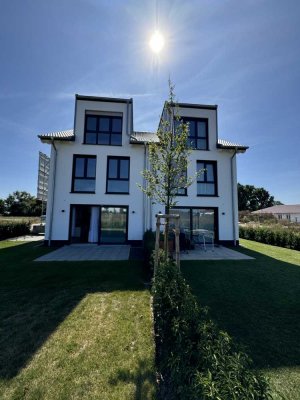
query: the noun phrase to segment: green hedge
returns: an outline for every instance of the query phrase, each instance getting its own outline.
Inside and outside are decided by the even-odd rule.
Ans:
[[[153,302],[157,358],[157,365],[160,378],[159,387],[159,399],[170,400],[219,400],[256,400],[271,399],[268,383],[262,375],[252,369],[251,361],[247,355],[239,350],[236,345],[226,332],[220,331],[208,316],[207,310],[200,307],[185,280],[175,265],[171,263],[161,264],[155,273],[153,288]]]
[[[143,241],[144,261],[144,267],[147,277],[151,280],[153,277],[153,266],[151,260],[152,260],[152,256],[155,246],[155,234],[152,230],[148,230],[144,232]]]
[[[15,222],[11,221],[12,222],[0,222],[0,240],[4,240],[6,239],[15,237],[25,235],[30,233],[30,222],[23,221],[19,222]]]
[[[291,230],[287,228],[260,227],[259,227],[240,226],[239,230],[239,234],[240,238],[242,238],[272,245],[289,248],[297,250],[300,250],[300,233]]]

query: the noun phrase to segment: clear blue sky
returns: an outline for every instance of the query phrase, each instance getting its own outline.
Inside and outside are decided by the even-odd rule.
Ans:
[[[92,95],[134,97],[134,129],[139,130],[155,130],[164,101],[168,93],[167,81],[170,75],[176,86],[177,99],[182,102],[219,104],[219,137],[249,145],[249,152],[238,157],[238,178],[241,183],[264,187],[279,200],[287,204],[300,203],[300,0],[224,0],[220,1],[202,0],[156,0],[1,0],[0,22],[0,198],[16,190],[24,190],[36,194],[38,151],[49,152],[49,146],[41,144],[36,137],[40,133],[73,128],[74,93]],[[155,59],[149,49],[148,42],[156,25],[166,37],[166,47],[159,59]]]

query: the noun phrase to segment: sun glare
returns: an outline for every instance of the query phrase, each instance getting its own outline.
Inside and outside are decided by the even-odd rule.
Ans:
[[[150,40],[149,44],[151,48],[154,53],[159,54],[163,48],[165,43],[163,36],[157,31],[155,31]]]

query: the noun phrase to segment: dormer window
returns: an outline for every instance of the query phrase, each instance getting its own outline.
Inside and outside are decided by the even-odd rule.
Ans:
[[[208,131],[208,119],[204,118],[195,118],[183,117],[182,119],[184,122],[189,124],[189,132],[188,141],[191,148],[201,150],[209,150]]]
[[[116,146],[122,146],[122,116],[101,115],[87,114],[86,117],[85,122],[84,143],[87,144],[109,145]]]

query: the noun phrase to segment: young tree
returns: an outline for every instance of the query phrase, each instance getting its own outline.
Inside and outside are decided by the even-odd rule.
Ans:
[[[188,142],[188,125],[181,120],[178,111],[178,107],[175,101],[174,86],[169,79],[169,98],[165,104],[164,111],[157,134],[158,142],[149,142],[149,160],[150,168],[141,172],[147,183],[145,187],[139,186],[142,191],[155,202],[165,206],[165,211],[168,215],[171,208],[177,204],[176,198],[179,189],[186,188],[190,186],[198,174],[193,177],[188,176],[187,171],[191,149]],[[169,232],[169,223],[166,219],[165,230],[165,238],[168,238]],[[165,255],[168,256],[168,243],[165,239]]]

